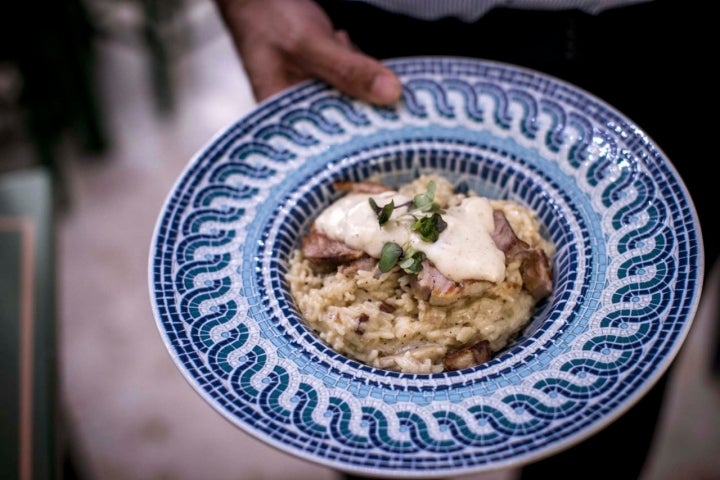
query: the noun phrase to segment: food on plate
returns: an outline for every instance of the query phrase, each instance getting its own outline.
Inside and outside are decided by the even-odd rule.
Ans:
[[[528,322],[540,301],[552,294],[552,268],[553,244],[541,235],[539,223],[531,210],[513,201],[489,199],[473,193],[457,193],[447,179],[437,175],[424,175],[396,190],[375,182],[336,182],[333,187],[345,193],[318,216],[290,260],[287,278],[293,298],[307,325],[328,345],[339,353],[373,367],[406,373],[436,373],[467,368],[486,362],[507,345]]]

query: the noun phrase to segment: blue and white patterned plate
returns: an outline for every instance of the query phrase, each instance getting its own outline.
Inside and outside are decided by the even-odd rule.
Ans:
[[[190,163],[170,193],[160,214],[150,253],[149,284],[158,327],[172,358],[194,388],[220,413],[249,434],[288,453],[355,474],[414,477],[464,474],[524,464],[578,443],[620,416],[655,383],[676,355],[693,321],[702,285],[704,255],[695,211],[688,193],[670,162],[645,133],[609,105],[569,84],[526,69],[498,63],[466,59],[429,57],[388,61],[404,82],[404,98],[399,108],[378,108],[348,98],[318,82],[306,83],[270,99],[213,139]],[[330,184],[337,179],[361,180],[377,174],[390,184],[403,183],[428,170],[441,173],[463,189],[520,202],[534,209],[558,251],[554,259],[555,289],[517,341],[490,362],[464,371],[427,375],[408,375],[373,369],[333,352],[303,325],[284,278],[290,255],[317,214],[337,197]]]

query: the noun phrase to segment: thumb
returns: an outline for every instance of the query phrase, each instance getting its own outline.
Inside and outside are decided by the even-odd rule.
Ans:
[[[399,101],[402,93],[402,85],[396,74],[389,68],[376,59],[358,51],[352,44],[341,36],[332,40],[326,37],[318,38],[306,43],[307,48],[298,50],[298,60],[310,74],[323,80],[344,93],[369,102],[380,105],[390,105]]]

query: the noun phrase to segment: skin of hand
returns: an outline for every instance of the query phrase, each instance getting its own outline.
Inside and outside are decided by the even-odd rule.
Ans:
[[[325,12],[311,0],[215,0],[223,20],[229,31],[248,77],[256,100],[261,101],[291,86],[308,79],[321,79],[346,94],[377,105],[390,105],[399,101],[402,93],[402,85],[394,72],[379,61],[360,52],[351,42],[346,32],[334,29]]]

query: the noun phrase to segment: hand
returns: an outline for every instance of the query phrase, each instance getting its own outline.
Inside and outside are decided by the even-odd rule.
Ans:
[[[314,78],[323,80],[344,93],[377,105],[388,105],[397,102],[401,96],[402,86],[394,72],[377,60],[358,51],[344,31],[334,29],[325,12],[311,0],[216,0],[223,19],[229,30],[248,77],[256,100],[261,101],[276,93],[302,81]]]

